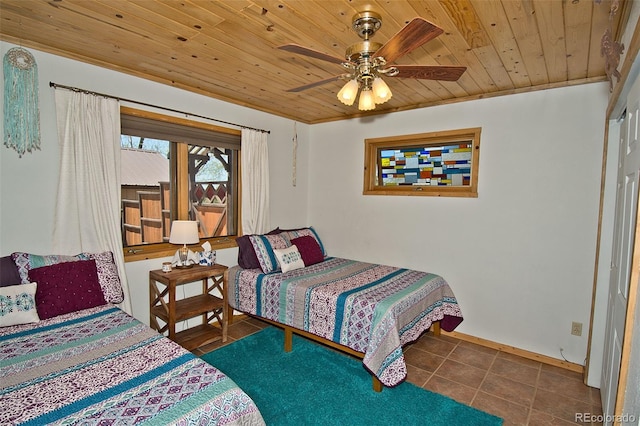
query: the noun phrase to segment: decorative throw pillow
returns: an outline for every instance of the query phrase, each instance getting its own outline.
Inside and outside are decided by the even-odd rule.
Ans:
[[[69,262],[89,259],[85,255],[79,254],[74,256],[62,255],[38,255],[21,252],[15,252],[11,254],[11,256],[18,270],[22,283],[25,284],[30,283],[28,275],[30,270],[41,267],[55,264],[63,262]]]
[[[22,284],[2,287],[0,289],[0,326],[8,326],[36,322],[40,321],[36,308],[35,296],[37,287],[37,283]]]
[[[252,235],[249,237],[260,265],[260,267],[264,273],[269,273],[274,272],[280,269],[278,262],[273,250],[286,248],[290,245],[288,241],[280,235]]]
[[[16,265],[11,257],[12,256],[5,256],[0,258],[0,287],[11,286],[19,284],[23,281],[22,280],[18,272]]]
[[[238,265],[245,269],[255,269],[261,267],[250,240],[250,235],[244,235],[236,238],[236,242],[238,247]],[[275,229],[264,235],[274,235],[280,233],[279,228],[275,228]]]
[[[291,242],[293,239],[304,236],[312,236],[316,241],[321,249],[323,256],[326,257],[327,255],[326,251],[318,235],[312,226],[307,228],[300,228],[302,229],[284,231],[279,235],[283,236]]]
[[[238,265],[245,269],[251,269],[260,268],[260,264],[256,255],[252,244],[251,243],[249,234],[236,238],[236,242],[238,246]]]
[[[59,263],[30,270],[29,275],[31,281],[38,283],[36,294],[36,306],[40,319],[45,319],[68,313],[106,304],[98,279],[96,264],[96,260],[78,260],[80,261]]]
[[[324,261],[324,256],[320,247],[315,238],[309,235],[305,236],[292,239],[291,242],[293,244],[297,247],[299,251],[305,266],[309,266]]]
[[[107,251],[100,253],[81,253],[91,259],[96,261],[96,265],[99,283],[102,290],[105,301],[111,303],[117,304],[122,302],[124,299],[123,291],[119,277],[117,266],[114,261],[113,255],[111,251]]]
[[[297,269],[304,268],[305,264],[297,247],[294,245],[284,249],[274,249],[274,253],[280,265],[282,272],[286,272]]]

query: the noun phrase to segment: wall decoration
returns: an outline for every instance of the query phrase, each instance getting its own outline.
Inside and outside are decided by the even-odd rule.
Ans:
[[[297,127],[297,122],[294,122],[294,135],[292,139],[293,147],[293,152],[292,175],[292,186],[296,188],[297,182],[297,148],[298,144]]]
[[[621,75],[617,68],[618,68],[621,56],[624,50],[624,44],[618,42],[613,36],[611,27],[613,19],[617,13],[619,8],[619,0],[613,0],[610,5],[609,22],[609,26],[601,38],[601,54],[605,59],[605,72],[610,84],[610,92],[612,92],[614,88],[614,76],[617,82],[620,82]],[[597,4],[601,3],[601,0],[596,0]]]
[[[30,52],[20,47],[12,48],[5,54],[3,63],[4,79],[4,142],[5,146],[15,149],[20,157],[26,152],[31,152],[35,149],[40,149],[40,127],[38,99],[38,80],[37,65],[34,57]]]

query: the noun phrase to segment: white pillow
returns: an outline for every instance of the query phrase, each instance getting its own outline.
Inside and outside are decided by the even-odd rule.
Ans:
[[[40,321],[36,308],[35,296],[37,283],[22,284],[4,287],[0,287],[0,326],[8,326],[36,322]]]
[[[274,253],[281,267],[283,273],[286,272],[297,269],[304,268],[305,266],[304,262],[301,255],[298,250],[297,246],[293,245],[289,247],[284,249],[274,249]]]

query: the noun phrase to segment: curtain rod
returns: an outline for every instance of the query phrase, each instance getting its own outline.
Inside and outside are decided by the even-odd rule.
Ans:
[[[173,109],[150,104],[142,102],[119,97],[87,90],[59,84],[50,81],[49,86],[55,88],[60,88],[83,93],[117,100],[141,105],[160,109],[176,113],[183,114],[204,119],[226,124],[246,129],[253,130],[265,133],[270,134],[269,130],[260,129],[220,120],[196,114]]]

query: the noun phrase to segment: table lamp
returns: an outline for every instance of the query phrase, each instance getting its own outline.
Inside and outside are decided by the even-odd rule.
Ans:
[[[169,242],[173,244],[183,244],[183,246],[177,250],[179,257],[179,264],[175,266],[178,268],[188,268],[194,265],[187,265],[187,260],[189,249],[187,248],[187,244],[194,244],[199,242],[198,225],[196,221],[177,220],[172,222]]]

